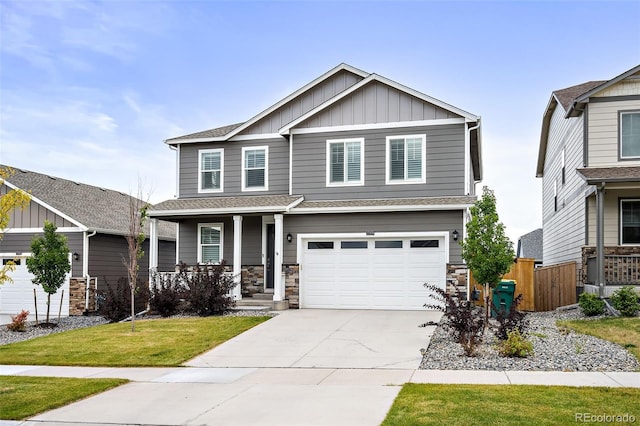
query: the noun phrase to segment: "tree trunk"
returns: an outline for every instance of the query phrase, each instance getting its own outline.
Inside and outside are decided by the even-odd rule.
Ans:
[[[134,300],[135,294],[135,287],[130,284],[131,298],[131,331],[135,333],[135,298]]]
[[[485,334],[488,327],[489,321],[490,303],[489,286],[486,282],[484,285],[485,307],[485,319],[483,329],[483,334]]]
[[[47,310],[46,319],[46,323],[49,323],[49,316],[50,300],[51,294],[49,293],[47,293]]]

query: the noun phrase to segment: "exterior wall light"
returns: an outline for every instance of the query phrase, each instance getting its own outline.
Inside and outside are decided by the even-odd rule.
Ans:
[[[455,230],[452,232],[452,236],[454,241],[458,241],[459,234],[457,230]]]
[[[79,259],[79,254],[76,252],[74,252],[73,255],[73,259],[74,261],[78,261]]]
[[[288,243],[291,243],[292,241],[292,234],[290,233],[288,233],[286,237]]]

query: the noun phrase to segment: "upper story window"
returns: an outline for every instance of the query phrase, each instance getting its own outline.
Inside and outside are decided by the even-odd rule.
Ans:
[[[223,192],[223,173],[224,151],[223,149],[206,149],[204,150],[199,150],[199,173],[198,184],[199,192]]]
[[[356,139],[332,140],[327,140],[327,186],[364,185],[364,180],[363,176],[364,170],[364,138],[358,138]]]
[[[565,149],[564,146],[561,152],[561,181],[562,185],[565,185],[566,181],[566,172],[565,153]]]
[[[262,147],[246,147],[242,148],[243,165],[242,182],[242,191],[264,191],[268,190],[268,146]]]
[[[426,183],[426,135],[409,135],[407,136],[390,136],[386,138],[386,184],[411,183]]]
[[[198,225],[198,252],[197,259],[198,263],[219,263],[223,258],[223,223],[203,223]]]
[[[630,200],[620,200],[620,234],[621,244],[640,244],[640,200],[636,199]]]
[[[640,111],[633,111],[631,112],[620,112],[619,120],[620,156],[623,159],[640,158]]]

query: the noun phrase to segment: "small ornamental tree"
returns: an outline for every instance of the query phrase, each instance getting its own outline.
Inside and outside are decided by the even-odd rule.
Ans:
[[[44,235],[40,237],[34,237],[31,244],[32,256],[26,259],[27,268],[30,273],[34,275],[33,284],[40,285],[47,294],[47,308],[46,323],[49,323],[50,299],[51,295],[56,293],[59,288],[63,285],[66,275],[71,271],[71,265],[69,261],[69,250],[67,244],[67,239],[64,235],[60,235],[56,233],[57,228],[55,224],[45,220],[44,229]]]
[[[11,213],[14,209],[24,209],[28,206],[30,199],[29,194],[19,189],[8,189],[4,194],[0,194],[0,240],[2,239],[5,229],[8,227]],[[15,264],[12,260],[0,266],[0,286],[6,282],[12,283],[12,280],[8,273],[15,269]],[[12,169],[7,167],[5,168],[0,168],[0,186],[4,185],[4,181],[16,172]]]
[[[482,197],[471,208],[471,219],[466,226],[466,239],[461,242],[462,250],[462,256],[477,282],[484,286],[485,304],[485,331],[488,323],[490,305],[489,296],[489,289],[494,287],[500,282],[501,278],[512,266],[515,254],[512,243],[505,233],[505,226],[500,222],[496,207],[496,199],[494,193],[488,188],[484,186]]]

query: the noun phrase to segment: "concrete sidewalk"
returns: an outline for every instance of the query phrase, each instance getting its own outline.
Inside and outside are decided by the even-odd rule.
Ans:
[[[404,383],[489,384],[516,384],[617,387],[640,387],[640,373],[608,372],[472,371],[391,369],[259,368],[99,368],[23,366],[0,366],[0,373],[21,376],[50,376],[87,378],[112,377],[131,379],[131,383],[55,410],[36,416],[25,422],[2,422],[7,425],[58,425],[76,423],[99,425],[104,424],[197,425],[207,424],[226,425],[377,425],[381,423]]]

